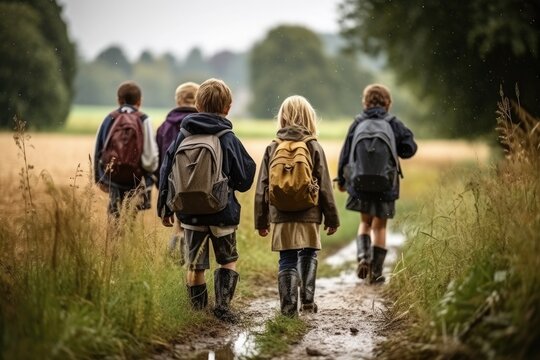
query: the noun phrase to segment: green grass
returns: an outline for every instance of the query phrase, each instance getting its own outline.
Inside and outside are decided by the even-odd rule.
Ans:
[[[2,358],[51,358],[142,357],[194,330],[210,326],[215,320],[208,313],[191,311],[185,288],[185,269],[177,267],[166,253],[163,240],[169,237],[169,231],[156,222],[150,224],[139,217],[131,217],[127,208],[117,230],[113,231],[104,220],[101,205],[96,203],[96,194],[91,179],[80,179],[82,171],[78,167],[71,186],[56,186],[48,175],[36,176],[32,167],[24,163],[19,185],[2,180],[4,191],[20,191],[20,202],[12,204],[10,211],[0,215],[0,339]],[[271,251],[270,237],[260,238],[253,228],[253,190],[238,196],[243,207],[241,223],[237,236],[240,259],[238,266],[241,278],[234,306],[240,306],[269,286],[275,286],[278,254]],[[20,133],[16,141],[22,156],[25,152],[29,138]],[[332,238],[335,244],[350,241],[346,231]],[[208,287],[212,290],[212,272],[207,273]]]
[[[540,322],[540,282],[538,278],[540,263],[540,216],[540,165],[538,161],[538,137],[532,129],[530,134],[519,134],[519,129],[507,128],[503,134],[512,154],[511,158],[487,168],[456,167],[441,175],[439,183],[416,207],[417,211],[402,222],[402,228],[406,231],[408,240],[387,292],[393,299],[392,315],[398,330],[394,331],[382,348],[382,356],[391,359],[469,358],[522,359],[536,358],[539,354]]]
[[[261,333],[256,335],[255,342],[259,355],[253,358],[255,359],[259,358],[264,359],[272,358],[286,353],[290,345],[299,342],[307,330],[307,325],[303,320],[297,317],[295,318],[289,318],[278,314],[276,317],[266,322],[264,331]]]
[[[105,116],[112,111],[115,107],[97,106],[90,106],[74,105],[67,120],[65,127],[58,131],[70,134],[95,134]],[[277,130],[277,125],[275,120],[264,120],[242,119],[231,117],[235,133],[241,138],[250,138],[273,139]],[[342,139],[348,128],[352,119],[322,119],[319,123],[319,131],[321,139]],[[170,109],[158,108],[146,108],[144,107],[140,109],[151,117],[153,125],[155,129],[164,121],[166,115]]]

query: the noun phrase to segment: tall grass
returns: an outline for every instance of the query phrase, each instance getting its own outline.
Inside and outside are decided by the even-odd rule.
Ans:
[[[175,337],[195,326],[212,321],[206,313],[190,312],[183,280],[183,270],[173,264],[158,241],[158,232],[135,219],[127,205],[117,226],[107,226],[96,213],[94,189],[90,180],[81,179],[82,172],[80,168],[75,171],[71,187],[57,187],[46,173],[42,174],[38,186],[30,164],[25,163],[21,173],[20,191],[25,205],[12,204],[13,209],[0,217],[0,342],[1,358],[91,358],[112,356],[129,357],[141,356],[156,347],[164,346]],[[21,151],[26,151],[28,138],[20,129],[15,139]]]
[[[24,131],[24,123],[20,123],[14,138],[22,160],[18,183],[9,182],[13,177],[0,180],[0,184],[6,193],[19,193],[21,201],[1,205],[3,211],[0,215],[0,349],[0,358],[52,358],[142,357],[158,348],[167,347],[182,335],[210,326],[215,321],[209,312],[191,312],[185,286],[185,269],[178,267],[166,253],[166,242],[170,232],[156,221],[149,223],[144,216],[133,216],[128,203],[117,226],[109,226],[104,216],[105,208],[90,177],[91,172],[80,166],[74,169],[70,185],[57,185],[48,173],[36,174],[26,155],[28,151],[41,151],[32,147],[30,137]],[[237,239],[240,256],[238,268],[242,278],[232,306],[238,309],[270,287],[277,286],[277,253],[271,251],[270,237],[260,238],[253,228],[253,190],[237,195],[243,207],[241,223],[237,233]],[[339,233],[323,241],[324,250],[347,242],[352,238],[344,225]],[[213,300],[212,270],[207,275],[211,307]],[[338,195],[339,208],[344,210],[345,195]],[[352,232],[355,232],[357,218],[353,218]]]
[[[407,229],[408,240],[401,260],[398,264],[388,290],[394,300],[393,321],[385,328],[390,330],[394,324],[399,329],[382,348],[379,355],[394,359],[449,358],[507,358],[526,359],[538,357],[540,350],[540,282],[538,277],[540,265],[540,121],[527,114],[516,103],[514,115],[510,103],[504,96],[499,105],[497,126],[501,142],[506,149],[506,158],[499,163],[484,169],[452,169],[442,176],[439,187],[424,202],[420,211],[409,219]]]

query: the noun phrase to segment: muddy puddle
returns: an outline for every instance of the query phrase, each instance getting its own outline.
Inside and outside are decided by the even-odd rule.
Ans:
[[[351,264],[336,277],[317,279],[316,301],[320,310],[315,314],[300,314],[306,321],[309,330],[300,342],[290,347],[289,353],[274,359],[286,360],[312,358],[317,359],[371,359],[377,343],[385,339],[385,334],[380,329],[386,320],[384,316],[386,305],[380,293],[381,287],[368,285],[357,278],[354,272],[356,260],[356,242],[351,243],[325,260],[330,266],[341,267],[345,264]],[[156,357],[156,359],[176,359],[217,360],[250,359],[258,355],[254,335],[263,331],[265,321],[272,318],[277,314],[279,307],[277,285],[268,289],[267,297],[254,300],[245,308],[239,309],[241,316],[245,320],[241,325],[227,326],[218,322],[212,332],[192,338],[184,344],[176,344],[172,353]],[[397,258],[397,249],[404,243],[403,235],[391,233],[387,240],[388,253],[384,273],[387,278]]]

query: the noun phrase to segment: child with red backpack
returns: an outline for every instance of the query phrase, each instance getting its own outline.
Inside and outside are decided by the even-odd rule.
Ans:
[[[291,96],[283,102],[278,113],[278,123],[280,127],[277,133],[277,138],[267,147],[260,167],[255,198],[255,227],[263,238],[268,235],[272,223],[272,250],[280,253],[278,280],[281,313],[286,316],[295,317],[298,312],[298,287],[300,287],[301,310],[307,312],[318,312],[314,299],[317,264],[317,251],[321,249],[320,232],[320,225],[324,220],[324,228],[330,236],[335,233],[339,225],[339,221],[324,151],[316,138],[316,113],[307,100],[300,96]]]
[[[119,217],[122,202],[129,197],[140,195],[136,208],[138,210],[150,209],[150,194],[152,186],[152,173],[158,168],[158,149],[153,134],[151,122],[147,115],[139,111],[142,101],[141,88],[130,80],[119,85],[117,92],[118,109],[106,116],[97,133],[94,156],[94,180],[103,191],[108,192],[109,196],[108,212],[115,218]]]
[[[361,212],[361,220],[356,241],[357,245],[357,276],[362,279],[368,278],[370,283],[381,283],[386,280],[382,274],[383,266],[386,255],[386,230],[387,220],[395,216],[395,202],[399,197],[399,179],[402,175],[398,157],[405,159],[412,157],[417,149],[413,134],[402,122],[388,112],[392,102],[390,92],[387,87],[379,84],[371,84],[364,89],[362,102],[364,109],[355,119],[349,129],[340,155],[338,167],[338,186],[341,191],[347,191],[349,195],[346,206],[348,210]]]
[[[159,151],[159,164],[161,165],[168,148],[176,139],[180,130],[182,121],[187,115],[198,112],[195,106],[195,99],[196,93],[200,85],[193,82],[187,82],[178,86],[175,92],[175,99],[177,106],[168,113],[164,122],[157,128],[156,139]],[[169,244],[169,252],[174,255],[179,246],[180,264],[182,265],[185,261],[184,257],[185,253],[184,249],[185,243],[184,244],[183,232],[179,221],[175,230],[171,237]],[[154,173],[158,179],[156,186],[159,186],[159,169]]]

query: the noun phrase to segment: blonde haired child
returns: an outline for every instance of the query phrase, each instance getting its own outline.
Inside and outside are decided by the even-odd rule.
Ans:
[[[345,170],[349,162],[349,155],[353,146],[352,141],[355,130],[359,123],[368,119],[372,120],[389,121],[395,140],[397,155],[401,158],[409,158],[413,156],[418,148],[414,140],[413,133],[396,117],[388,113],[392,102],[390,91],[386,86],[379,84],[371,84],[364,89],[362,98],[363,112],[357,115],[349,129],[340,156],[338,168],[338,186],[341,191],[347,190],[349,194],[346,207],[350,210],[361,212],[361,218],[357,239],[357,257],[358,263],[357,276],[362,279],[368,278],[371,283],[382,283],[386,279],[382,275],[383,265],[386,255],[386,232],[387,220],[393,218],[395,213],[395,202],[399,197],[399,175],[392,189],[384,192],[355,191],[352,185],[347,183],[345,176]]]
[[[324,220],[324,228],[329,235],[334,234],[340,224],[332,190],[332,186],[324,151],[316,139],[316,113],[310,104],[304,97],[296,95],[286,98],[279,109],[277,118],[279,126],[276,137],[281,141],[306,141],[313,164],[313,177],[317,180],[319,187],[319,204],[302,211],[281,211],[269,203],[268,189],[269,185],[269,163],[278,145],[275,140],[267,147],[260,167],[255,198],[255,227],[261,236],[267,236],[272,223],[272,250],[280,252],[278,280],[281,314],[288,316],[296,316],[298,311],[298,285],[300,288],[301,310],[315,312],[317,308],[314,299],[317,264],[317,251],[321,249],[320,232],[319,226]]]

